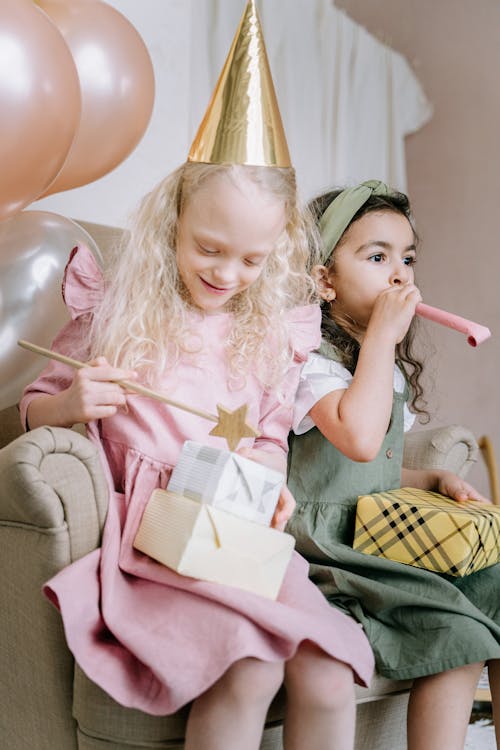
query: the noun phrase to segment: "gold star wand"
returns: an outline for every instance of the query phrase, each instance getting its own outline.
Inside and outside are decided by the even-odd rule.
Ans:
[[[160,393],[127,380],[113,380],[118,384],[126,389],[196,415],[216,423],[215,427],[208,434],[225,438],[230,451],[234,451],[243,437],[258,437],[260,433],[252,426],[246,422],[247,404],[244,404],[232,412],[220,404],[217,405],[218,416],[209,413],[172,400]],[[66,356],[23,340],[18,340],[18,345],[23,348],[35,353],[68,365],[76,369],[80,369],[89,365]]]

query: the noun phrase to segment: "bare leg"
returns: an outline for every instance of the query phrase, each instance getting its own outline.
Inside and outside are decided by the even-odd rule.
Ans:
[[[355,717],[355,703],[353,674],[351,668],[342,662],[336,661],[311,644],[306,643],[300,647],[295,657],[285,664],[285,682],[287,693],[287,707],[284,728],[284,747],[289,750],[352,750],[354,743]]]
[[[256,659],[248,658],[234,663],[221,678],[208,690],[194,701],[188,720],[184,750],[235,750],[258,750],[261,740],[268,707],[283,681],[283,664],[262,662]]]
[[[493,716],[495,727],[496,744],[500,749],[500,660],[492,660],[488,662],[488,668],[490,688],[492,696],[492,702]]]
[[[408,712],[408,750],[463,750],[475,692],[483,664],[476,663],[415,680],[411,691]]]

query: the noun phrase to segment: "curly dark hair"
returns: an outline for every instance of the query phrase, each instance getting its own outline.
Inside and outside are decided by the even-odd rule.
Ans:
[[[396,362],[403,372],[411,390],[411,409],[422,417],[424,421],[429,421],[429,413],[426,408],[427,402],[423,396],[423,388],[420,377],[423,371],[423,365],[414,352],[416,335],[418,331],[418,320],[414,318],[404,339],[396,346]],[[360,345],[351,332],[349,322],[335,313],[335,306],[323,300],[321,304],[322,318],[322,337],[339,351],[342,363],[350,372],[354,373],[358,360]],[[390,211],[403,215],[409,222],[413,230],[416,244],[418,240],[408,197],[403,193],[395,191],[388,195],[372,195],[355,214],[346,229],[363,216],[374,211]],[[339,189],[330,191],[316,197],[308,204],[317,224],[329,205],[343,191]],[[335,252],[334,250],[328,262],[329,267],[335,267]],[[337,246],[341,244],[342,238]]]

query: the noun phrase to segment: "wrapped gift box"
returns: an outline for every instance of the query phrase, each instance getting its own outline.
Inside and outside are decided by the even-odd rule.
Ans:
[[[441,573],[457,576],[463,576],[498,562],[500,558],[500,507],[472,501],[458,503],[437,493],[411,488],[404,488],[358,497],[355,533],[353,547],[361,552],[386,558]]]
[[[158,489],[153,492],[144,512],[134,543],[135,548],[183,575],[233,586],[274,599],[276,599],[294,547],[294,539],[289,534],[245,520],[217,508],[165,490]]]
[[[206,503],[249,520],[269,526],[284,482],[284,475],[263,465],[242,457],[235,453],[205,445],[192,441],[186,441],[168,484],[168,490],[201,503]]]

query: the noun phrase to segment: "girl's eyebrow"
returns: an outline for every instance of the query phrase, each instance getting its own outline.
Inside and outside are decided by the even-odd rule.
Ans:
[[[394,246],[389,242],[378,240],[371,240],[358,247],[355,253],[361,252],[373,246],[388,250]],[[404,249],[404,253],[405,252],[411,251],[416,252],[416,247],[415,243],[412,243]]]

